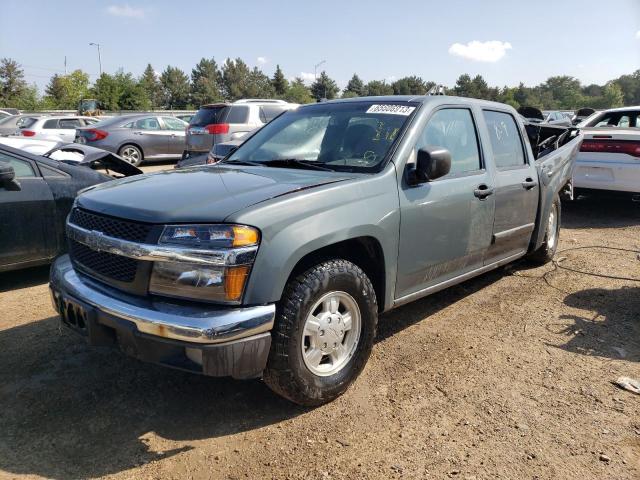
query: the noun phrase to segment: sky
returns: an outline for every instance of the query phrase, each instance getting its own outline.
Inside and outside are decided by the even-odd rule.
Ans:
[[[3,0],[0,16],[0,57],[10,57],[22,64],[27,80],[43,89],[51,75],[65,72],[65,55],[69,72],[80,67],[95,80],[99,71],[97,48],[88,43],[100,43],[103,71],[113,73],[121,68],[139,76],[149,62],[159,73],[169,64],[189,72],[202,57],[214,57],[220,65],[228,57],[239,58],[271,75],[278,63],[289,78],[299,76],[312,81],[315,64],[325,61],[320,67],[343,87],[355,72],[365,80],[393,80],[410,74],[451,86],[461,73],[480,74],[492,85],[535,85],[554,75],[572,75],[586,84],[604,82],[640,68],[640,0],[423,0],[365,1],[245,0],[241,2],[216,0],[130,0],[126,1],[68,0]]]

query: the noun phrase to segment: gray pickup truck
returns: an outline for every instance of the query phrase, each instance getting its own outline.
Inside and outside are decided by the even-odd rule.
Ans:
[[[91,345],[118,345],[126,353],[143,360],[213,376],[263,379],[274,391],[301,405],[320,405],[342,394],[363,369],[373,346],[379,314],[525,256],[538,263],[550,262],[557,248],[560,220],[560,194],[571,191],[571,170],[583,137],[577,129],[528,124],[510,106],[486,101],[444,96],[354,98],[302,106],[273,120],[217,165],[158,172],[91,187],[78,197],[66,223],[70,251],[52,265],[50,288],[54,305],[64,324],[84,336]]]

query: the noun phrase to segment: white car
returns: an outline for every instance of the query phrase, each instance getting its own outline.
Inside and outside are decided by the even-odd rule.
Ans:
[[[98,122],[99,118],[79,116],[50,116],[39,118],[28,126],[17,131],[15,135],[41,140],[50,140],[60,142],[72,143],[75,138],[76,128],[79,128],[92,125]]]
[[[573,185],[576,190],[600,190],[621,192],[640,193],[640,106],[613,109],[595,113],[578,125],[584,134],[584,140],[576,160],[573,177]]]

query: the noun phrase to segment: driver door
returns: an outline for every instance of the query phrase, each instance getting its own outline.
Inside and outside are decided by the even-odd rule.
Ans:
[[[451,171],[444,177],[415,186],[409,186],[404,178],[400,190],[401,221],[396,292],[396,300],[410,300],[413,293],[419,295],[429,288],[438,289],[445,286],[447,281],[481,267],[483,263],[483,258],[491,243],[495,204],[492,192],[492,174],[485,169],[474,114],[471,108],[447,106],[436,110],[428,120],[413,150],[413,156],[421,147],[434,146],[446,148],[451,153]]]

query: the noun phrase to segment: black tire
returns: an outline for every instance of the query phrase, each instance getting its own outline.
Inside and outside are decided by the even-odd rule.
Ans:
[[[138,166],[142,163],[144,159],[144,155],[141,149],[137,145],[129,144],[125,144],[118,150],[118,154],[134,166]],[[129,150],[134,151],[137,159],[128,153]]]
[[[547,221],[544,240],[542,245],[536,250],[530,254],[528,258],[531,263],[538,265],[543,265],[551,262],[557,250],[560,232],[561,216],[561,204],[559,196],[556,194],[554,198],[550,212],[550,216],[554,212],[556,216],[554,237],[551,235],[549,222]]]
[[[305,406],[317,406],[331,401],[340,396],[359,375],[370,356],[376,333],[378,313],[377,301],[374,289],[368,277],[357,265],[345,260],[337,259],[324,262],[309,269],[287,284],[282,298],[278,305],[275,325],[272,334],[272,343],[266,370],[264,374],[264,380],[273,391],[295,403]],[[334,291],[348,293],[357,304],[361,318],[359,339],[353,355],[343,367],[334,374],[329,376],[315,375],[305,364],[302,351],[304,325],[311,308],[326,294]]]

